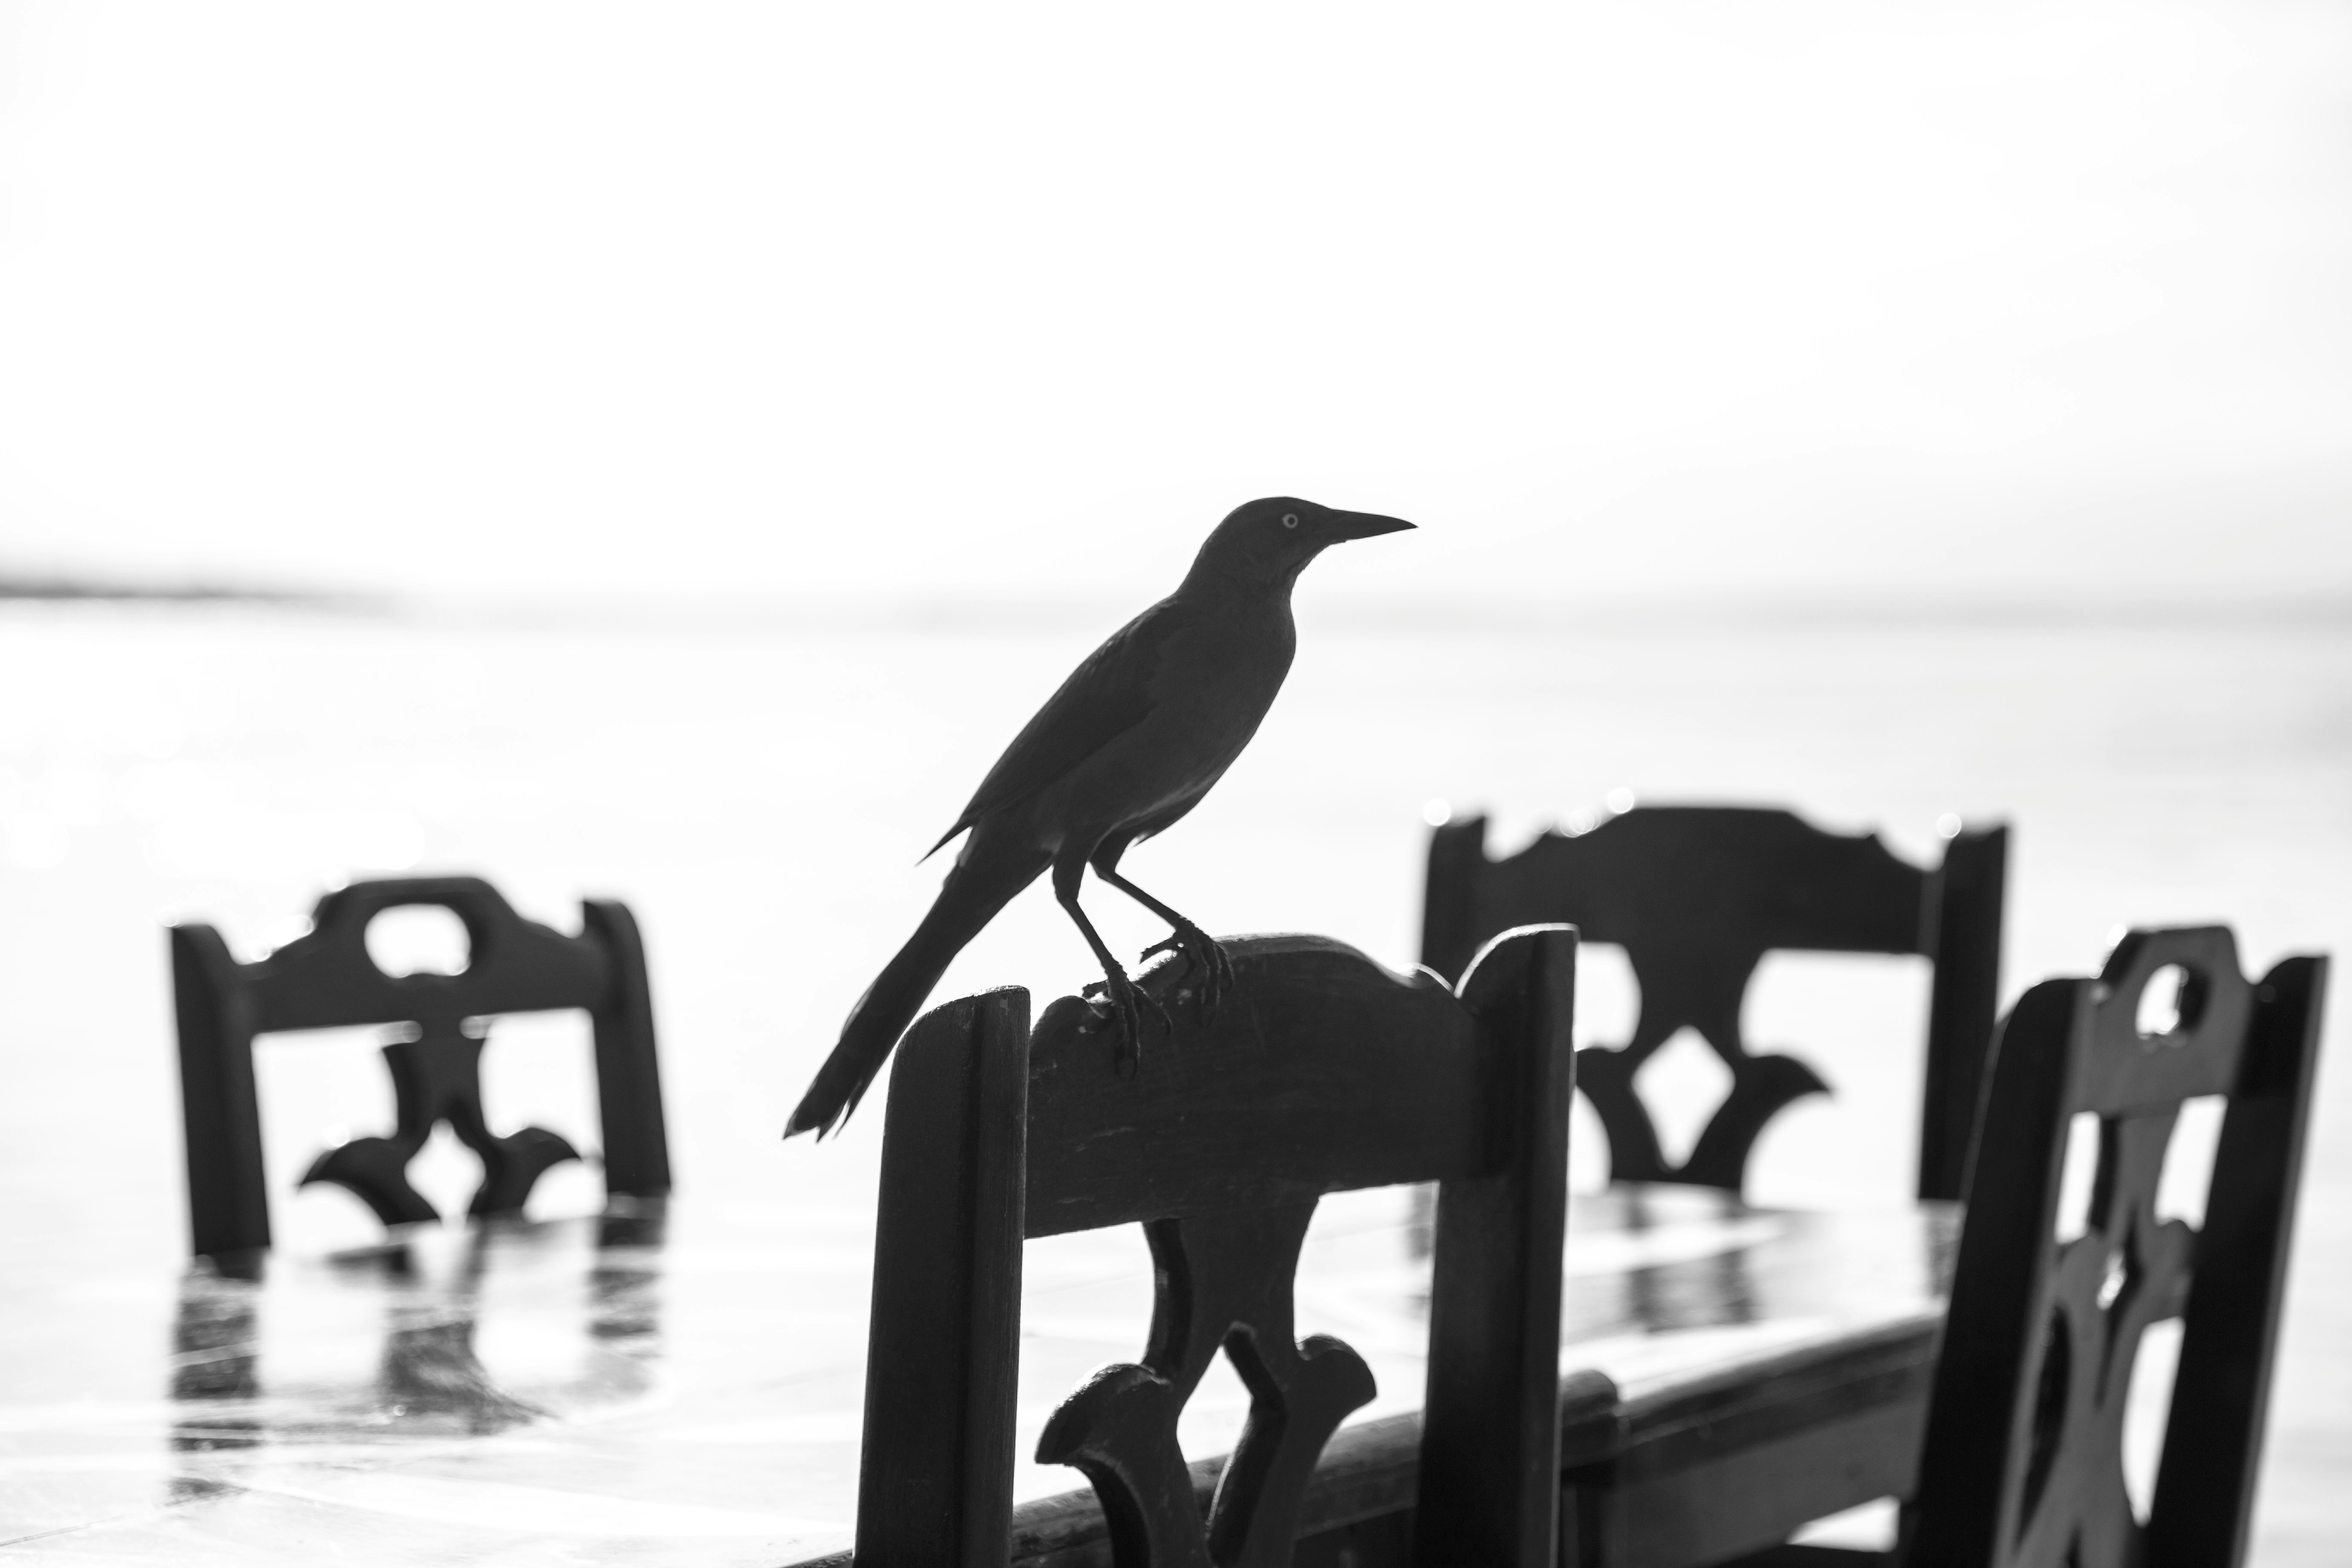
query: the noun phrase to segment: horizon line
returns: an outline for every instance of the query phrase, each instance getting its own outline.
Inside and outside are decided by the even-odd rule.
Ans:
[[[1979,627],[2079,625],[2217,626],[2255,622],[2352,626],[2352,591],[2181,594],[2148,592],[2041,594],[1898,589],[1858,584],[1836,589],[1548,595],[1452,590],[1318,595],[1300,613],[1336,629],[1438,633],[1688,629],[1695,621],[1756,629],[1907,624]],[[434,593],[339,590],[221,582],[140,583],[65,575],[0,575],[0,605],[248,607],[554,629],[589,625],[650,631],[676,626],[739,631],[925,632],[1058,629],[1108,621],[1102,594],[1076,591],[1020,593],[859,590],[827,594],[681,592]]]

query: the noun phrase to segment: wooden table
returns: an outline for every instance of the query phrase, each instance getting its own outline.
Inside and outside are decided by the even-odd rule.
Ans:
[[[270,1259],[257,1280],[194,1271],[64,1272],[0,1307],[0,1538],[10,1562],[785,1564],[845,1552],[854,1511],[870,1246],[864,1215],[682,1198],[664,1215],[420,1230],[404,1247]],[[1825,1215],[1759,1211],[1700,1189],[1622,1188],[1573,1204],[1563,1342],[1570,1542],[1583,1559],[1626,1564],[1696,1563],[1908,1484],[1955,1224],[1942,1208]],[[1400,1531],[1421,1393],[1428,1236],[1407,1190],[1328,1200],[1301,1266],[1298,1330],[1339,1333],[1375,1369],[1381,1396],[1334,1440],[1311,1502],[1301,1561],[1377,1560]],[[1024,1284],[1021,1417],[1024,1453],[1058,1400],[1095,1366],[1139,1353],[1150,1296],[1147,1255],[1132,1230],[1032,1243]],[[1072,1470],[1025,1465],[1017,1477],[1016,1559],[1107,1562],[1098,1520]],[[1186,1413],[1187,1452],[1217,1455],[1229,1446],[1246,1396],[1222,1365]]]

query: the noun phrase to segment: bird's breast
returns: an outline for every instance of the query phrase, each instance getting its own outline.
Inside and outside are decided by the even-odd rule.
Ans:
[[[1046,816],[1099,829],[1139,821],[1196,799],[1216,782],[1244,750],[1273,704],[1288,669],[1295,646],[1286,605],[1281,616],[1222,616],[1171,635],[1149,684],[1150,714],[1073,773],[1047,806]]]
[[[1188,627],[1171,642],[1150,683],[1155,716],[1165,714],[1167,722],[1210,745],[1228,740],[1235,752],[1247,742],[1277,696],[1292,660],[1295,640],[1287,613],[1277,618],[1254,616]]]

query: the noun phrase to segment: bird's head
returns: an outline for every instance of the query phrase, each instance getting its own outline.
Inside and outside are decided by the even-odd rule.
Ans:
[[[1286,587],[1316,555],[1333,544],[1414,528],[1412,523],[1386,516],[1335,510],[1296,498],[1274,497],[1246,502],[1229,514],[1203,544],[1192,571],[1235,577],[1262,585]]]

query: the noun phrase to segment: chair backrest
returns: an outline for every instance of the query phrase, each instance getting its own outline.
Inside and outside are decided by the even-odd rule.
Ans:
[[[2243,979],[2229,930],[2135,931],[2116,949],[2097,980],[2051,980],[2028,991],[2003,1025],[1995,1056],[1924,1447],[1910,1560],[1915,1567],[2027,1568],[2224,1568],[2242,1560],[2251,1512],[2316,1051],[2326,960],[2290,957],[2254,985]],[[2137,1351],[2149,1324],[2184,1319],[2164,1447],[2146,1525],[2136,1521],[2125,1487],[2121,1432]],[[2158,1181],[2183,1100],[2208,1094],[2228,1097],[2200,1227],[2156,1215]],[[2098,1164],[2082,1235],[2055,1241],[2069,1124],[2084,1111],[2099,1118]],[[2136,1022],[2144,990],[2170,965],[2186,972],[2176,1025],[2144,1036]]]
[[[1792,1058],[1751,1054],[1741,1034],[1741,1005],[1758,963],[1772,949],[1926,955],[1933,964],[1917,1185],[1921,1198],[1958,1198],[1996,1010],[2007,828],[1964,829],[1948,843],[1941,866],[1923,869],[1891,854],[1874,837],[1827,834],[1784,810],[1748,807],[1639,806],[1576,836],[1548,832],[1517,854],[1491,861],[1485,851],[1485,819],[1475,817],[1438,828],[1430,843],[1422,961],[1443,975],[1455,975],[1485,939],[1517,925],[1543,921],[1575,923],[1587,942],[1622,944],[1639,984],[1641,1011],[1631,1040],[1580,1052],[1579,1083],[1607,1131],[1612,1180],[1681,1182],[1740,1190],[1751,1148],[1770,1119],[1791,1101],[1827,1087],[1811,1068]],[[1730,1071],[1731,1089],[1685,1159],[1668,1162],[1635,1081],[1643,1063],[1685,1026],[1695,1030]]]
[[[477,1215],[518,1210],[544,1169],[576,1153],[556,1134],[531,1127],[502,1138],[489,1133],[483,1116],[478,1075],[482,1020],[498,1014],[580,1008],[592,1015],[607,1193],[653,1199],[669,1192],[670,1176],[645,954],[634,916],[618,901],[584,900],[582,933],[571,938],[520,917],[489,883],[469,876],[357,881],[320,900],[308,933],[255,963],[240,964],[211,925],[175,924],[171,934],[194,1252],[210,1256],[268,1247],[271,1233],[252,1047],[256,1034],[381,1024],[411,1024],[417,1035],[383,1047],[398,1100],[397,1127],[390,1137],[356,1138],[321,1154],[304,1179],[345,1185],[390,1224],[433,1219],[436,1211],[405,1180],[404,1167],[442,1120],[483,1159],[486,1175],[471,1208]],[[366,928],[385,909],[417,905],[444,907],[465,924],[471,955],[459,973],[387,976],[367,952]]]
[[[1429,976],[1396,977],[1340,943],[1302,936],[1231,942],[1236,984],[1209,1022],[1171,994],[1182,965],[1164,965],[1144,980],[1177,1019],[1171,1034],[1147,1031],[1139,1061],[1123,1055],[1087,1004],[1061,998],[1029,1033],[1025,992],[999,991],[934,1010],[910,1031],[893,1070],[884,1142],[856,1544],[860,1568],[1003,1565],[1007,1552],[1023,1239],[1140,1221],[1157,1262],[1158,1293],[1143,1363],[1106,1369],[1067,1400],[1045,1430],[1038,1458],[1076,1466],[1096,1484],[1120,1566],[1288,1563],[1299,1502],[1325,1441],[1347,1413],[1372,1398],[1372,1376],[1352,1349],[1323,1335],[1293,1343],[1292,1281],[1308,1218],[1323,1193],[1408,1182],[1439,1181],[1429,1365],[1416,1518],[1417,1560],[1544,1566],[1553,1562],[1559,1489],[1559,1321],[1576,933],[1549,928],[1511,933],[1486,952],[1455,994]],[[1181,1408],[1221,1346],[1253,1393],[1252,1412],[1204,1527],[1174,1431]]]

